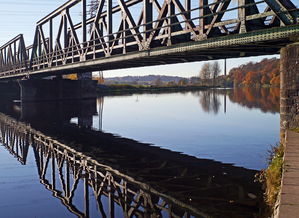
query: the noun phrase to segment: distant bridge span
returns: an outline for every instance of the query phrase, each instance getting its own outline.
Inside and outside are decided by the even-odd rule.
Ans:
[[[298,41],[299,31],[299,9],[295,4],[297,0],[201,0],[197,1],[187,0],[118,0],[114,2],[110,0],[100,0],[94,16],[88,16],[86,0],[71,0],[37,22],[34,40],[31,46],[26,47],[22,34],[0,47],[0,79],[13,79],[25,77],[44,77],[44,76],[126,68],[217,59],[273,54],[279,53],[280,49],[293,42]],[[81,16],[79,23],[74,25],[75,17],[72,12],[79,7]]]

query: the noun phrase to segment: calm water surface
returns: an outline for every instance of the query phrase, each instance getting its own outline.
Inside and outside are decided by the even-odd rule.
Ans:
[[[109,97],[104,97],[104,106],[102,118],[102,130],[106,132],[110,132],[121,136],[152,144],[158,146],[202,158],[212,159],[226,163],[232,163],[236,165],[251,169],[263,169],[266,165],[267,151],[279,141],[279,114],[274,108],[261,108],[265,105],[252,106],[252,102],[248,101],[245,90],[243,90],[244,94],[240,99],[245,104],[241,105],[236,96],[232,93],[227,95],[227,104],[225,110],[224,103],[224,96],[220,90],[217,92],[195,92],[164,94],[148,94],[127,96]],[[93,127],[99,129],[99,116],[93,116]],[[265,97],[261,104],[271,100]],[[262,98],[262,96],[256,96],[256,98]]]
[[[252,181],[256,171],[266,167],[268,150],[279,141],[279,90],[271,89],[254,90],[244,89],[241,90],[216,90],[176,93],[150,94],[137,94],[125,96],[112,96],[100,97],[96,100],[77,102],[59,102],[28,104],[19,105],[6,103],[1,106],[2,145],[0,149],[0,217],[102,217],[109,216],[122,217],[126,214],[136,218],[148,215],[168,217],[190,215],[196,217],[256,217],[259,210],[258,198],[260,193],[260,186]],[[30,140],[23,143],[13,140],[15,136],[7,134],[6,142],[3,135],[9,125],[7,119],[19,120],[23,123],[30,124],[31,128],[55,139],[74,149],[68,153],[77,156],[77,151],[106,166],[96,166],[91,163],[80,171],[80,165],[58,153],[47,153],[47,149]],[[89,167],[103,177],[96,180],[94,171],[88,171]],[[19,156],[18,160],[14,152],[19,145]],[[129,190],[125,192],[123,186],[128,183]],[[254,194],[256,198],[249,198],[248,193]],[[101,192],[94,187],[102,187]],[[149,186],[156,191],[148,191]],[[79,156],[74,160],[85,159]],[[96,196],[95,188],[100,195]],[[103,176],[108,173],[111,177]],[[138,194],[144,193],[141,198]]]

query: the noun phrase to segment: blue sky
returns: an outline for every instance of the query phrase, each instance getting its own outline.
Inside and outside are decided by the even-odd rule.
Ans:
[[[23,33],[26,41],[26,45],[32,44],[35,27],[36,22],[43,17],[65,2],[65,0],[50,0],[52,1],[46,0],[0,0],[0,44],[2,45],[17,35]]]
[[[0,45],[2,45],[17,35],[21,33],[24,35],[26,45],[32,45],[36,22],[61,5],[67,1],[65,0],[1,0],[0,5]],[[198,75],[203,62],[194,62],[192,63],[178,64],[139,68],[107,71],[103,72],[105,77],[132,75],[139,75],[156,74],[171,75],[189,77]],[[258,61],[265,57],[254,57],[250,58],[227,59],[227,66],[228,70],[241,64],[251,61]],[[219,60],[219,61],[222,66],[223,60]],[[271,55],[266,57],[272,57]]]

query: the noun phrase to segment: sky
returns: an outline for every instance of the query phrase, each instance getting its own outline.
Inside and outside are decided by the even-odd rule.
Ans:
[[[4,44],[19,34],[23,33],[25,40],[26,46],[31,45],[33,40],[36,22],[66,2],[66,0],[0,0],[0,45]],[[176,64],[155,66],[139,68],[124,69],[120,70],[104,71],[104,77],[108,77],[132,75],[146,75],[150,74],[159,75],[169,75],[187,77],[198,76],[200,70],[204,62],[194,62],[192,63]],[[247,58],[229,59],[227,61],[227,68],[228,72],[232,68],[251,61],[259,61],[264,58],[278,57],[277,55],[275,56],[264,56]],[[223,60],[219,60],[220,65],[223,66]],[[73,13],[79,16],[80,12],[77,11]],[[299,1],[299,0],[292,0],[295,2]]]

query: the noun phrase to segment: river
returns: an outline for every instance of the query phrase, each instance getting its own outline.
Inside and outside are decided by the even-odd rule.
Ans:
[[[254,182],[255,173],[267,166],[268,151],[279,141],[279,89],[221,89],[186,92],[137,94],[113,96],[104,96],[89,100],[75,101],[28,103],[14,103],[10,101],[1,101],[0,112],[1,141],[0,152],[0,217],[160,217],[256,217],[260,216],[262,195],[261,184]]]

